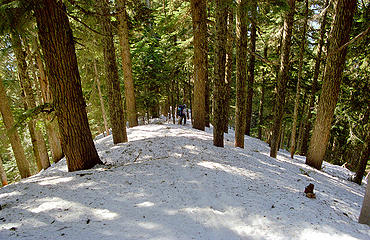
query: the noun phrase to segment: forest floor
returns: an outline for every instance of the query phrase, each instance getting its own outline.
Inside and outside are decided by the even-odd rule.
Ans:
[[[344,239],[370,239],[370,227],[357,223],[367,183],[360,186],[347,180],[353,173],[344,168],[325,163],[321,172],[304,165],[305,158],[300,155],[291,160],[287,151],[279,151],[277,159],[269,158],[269,148],[266,143],[251,137],[245,136],[245,149],[233,148],[234,135],[232,131],[225,135],[225,148],[213,147],[211,128],[204,132],[192,129],[190,125],[182,126],[157,122],[157,124],[145,125],[128,129],[129,143],[113,145],[111,136],[96,138],[95,143],[102,160],[106,165],[101,165],[89,170],[73,172],[67,172],[65,159],[36,175],[0,189],[0,239],[47,239],[132,240],[155,239],[168,240],[207,239],[212,240],[259,239],[311,239],[339,240]],[[308,198],[304,193],[305,186],[314,183],[316,198]]]

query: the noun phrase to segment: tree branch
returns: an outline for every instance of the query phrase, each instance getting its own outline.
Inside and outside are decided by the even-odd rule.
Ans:
[[[328,58],[328,57],[333,55],[341,51],[349,45],[361,39],[369,33],[370,29],[370,28],[369,26],[366,30],[359,34],[351,40],[346,43],[340,47],[338,49],[334,50],[328,54],[326,58]]]

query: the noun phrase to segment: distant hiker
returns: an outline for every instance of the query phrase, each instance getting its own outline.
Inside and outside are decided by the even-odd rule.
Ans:
[[[180,118],[178,122],[178,124],[182,125],[182,120],[184,120],[184,126],[186,123],[186,106],[185,104],[183,105],[179,105],[177,109],[177,114]]]

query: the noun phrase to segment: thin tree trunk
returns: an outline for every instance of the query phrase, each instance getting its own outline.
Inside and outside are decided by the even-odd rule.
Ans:
[[[216,0],[216,5],[215,14],[216,24],[215,57],[215,63],[214,67],[215,71],[214,86],[214,97],[213,132],[213,142],[215,146],[220,147],[224,147],[224,123],[226,120],[226,90],[225,72],[226,54],[227,27],[227,20],[229,0]]]
[[[27,122],[27,127],[28,127],[31,140],[32,148],[38,172],[40,172],[43,168],[40,157],[39,151],[39,147],[37,143],[35,125],[35,121],[30,120],[30,121]],[[23,98],[24,110],[27,111],[28,109],[28,107],[25,101],[25,96],[24,91],[20,91],[22,92],[20,93],[22,100]],[[29,163],[32,164],[32,162]],[[32,166],[31,167],[32,169]]]
[[[263,114],[264,101],[265,91],[265,85],[267,72],[265,69],[263,72],[261,91],[261,96],[259,104],[259,108],[258,119],[259,119],[258,124],[258,137],[261,141],[262,139],[262,126],[264,122],[263,119],[264,119]],[[266,45],[264,48],[264,58],[267,59],[268,46]]]
[[[290,150],[291,158],[294,158],[294,156],[296,149],[296,131],[297,125],[298,113],[300,94],[300,87],[302,78],[304,54],[305,50],[306,34],[307,25],[308,17],[308,12],[309,8],[308,4],[308,0],[306,0],[305,3],[305,16],[303,29],[300,47],[299,61],[298,74],[298,79],[297,81],[296,92],[294,110],[293,117],[292,130],[290,142]]]
[[[94,65],[95,83],[97,87],[98,91],[102,113],[103,120],[106,134],[109,135],[109,129],[107,121],[106,113],[105,109],[104,102],[101,91],[99,76],[97,69],[96,59],[95,58],[93,59]]]
[[[270,156],[276,158],[278,149],[279,141],[279,137],[281,133],[281,128],[284,111],[285,100],[286,90],[288,79],[289,65],[290,67],[289,61],[291,42],[293,24],[295,9],[295,0],[288,0],[289,8],[285,14],[284,23],[284,28],[282,44],[280,62],[280,69],[278,75],[277,91],[275,107],[273,123],[272,131],[271,142]]]
[[[62,150],[60,133],[59,132],[59,127],[57,121],[57,119],[51,116],[47,116],[45,124],[52,156],[54,163],[58,162],[60,160],[65,156]],[[42,97],[44,103],[53,103],[51,92],[47,78],[42,60],[38,48],[35,55],[36,61],[40,76],[39,77],[39,82],[41,90]]]
[[[206,39],[207,43],[205,46],[205,51],[207,56],[205,59],[205,65],[207,69],[207,71],[203,74],[205,74],[205,127],[210,127],[210,123],[211,123],[210,117],[212,114],[212,108],[211,89],[211,82],[208,76],[208,47],[209,39],[208,33],[206,30],[205,35],[206,33]],[[206,18],[207,20],[209,16],[210,18],[211,12],[209,8],[208,7],[208,11],[206,13]]]
[[[126,4],[126,0],[117,0],[117,8],[119,24],[119,38],[121,47],[121,51],[122,65],[124,75],[125,95],[127,118],[129,123],[129,127],[133,127],[138,125],[138,122],[136,106],[136,100],[134,88],[134,83],[132,73],[132,68],[130,48],[129,41],[129,32],[127,19]]]
[[[302,108],[302,115],[299,126],[298,137],[297,142],[297,146],[296,148],[299,153],[301,151],[302,141],[303,131],[304,133],[304,129],[305,117],[304,119],[305,114],[308,110],[308,105],[306,103],[306,92],[303,99],[302,102],[303,107],[302,105],[301,109]]]
[[[246,121],[245,134],[249,136],[250,134],[251,126],[253,99],[253,88],[254,82],[255,60],[255,56],[254,54],[250,54],[248,68],[248,83],[247,90],[246,111]],[[250,45],[250,52],[254,53],[256,49],[257,27],[257,2],[256,0],[252,0],[251,2],[250,0],[251,8],[251,14]]]
[[[370,184],[367,184],[366,191],[363,202],[360,215],[359,218],[359,223],[364,224],[366,224],[370,226]]]
[[[174,78],[172,78],[171,83],[171,105],[172,107],[171,106],[172,121],[174,125],[176,122],[176,109],[175,96],[174,98],[175,92],[174,87],[175,83],[174,82]]]
[[[369,112],[370,108],[368,105],[364,121],[364,126],[367,126],[367,133],[362,152],[360,160],[358,164],[356,173],[354,178],[353,181],[354,182],[360,185],[361,185],[362,181],[366,168],[370,154],[370,133],[369,116]]]
[[[105,67],[106,83],[108,94],[108,98],[110,119],[114,144],[125,142],[127,142],[126,122],[125,120],[121,94],[120,85],[116,60],[112,29],[111,22],[109,15],[110,11],[109,10],[108,0],[104,0],[102,1],[98,1],[98,8],[100,8],[102,15],[100,21],[102,28],[102,32],[104,35],[102,38],[102,43],[104,55],[104,63]]]
[[[20,138],[16,129],[11,129],[14,125],[14,121],[13,117],[6,94],[6,92],[1,79],[0,80],[0,109],[4,124],[7,131],[7,135],[11,144],[11,145],[19,172],[20,172],[21,178],[25,178],[31,176],[30,167],[29,163],[25,155],[23,145],[22,147]]]
[[[309,107],[308,114],[305,120],[304,128],[304,132],[302,138],[302,145],[300,153],[302,155],[306,155],[308,148],[308,146],[309,134],[312,126],[311,121],[312,117],[315,103],[315,97],[316,93],[318,90],[318,79],[320,72],[321,59],[322,53],[322,49],[324,45],[324,40],[326,31],[327,13],[329,11],[325,11],[323,16],[322,17],[322,21],[320,29],[320,39],[318,44],[318,48],[317,55],[315,61],[314,73],[313,78],[312,84],[311,97],[309,101]],[[326,0],[325,7],[325,8],[329,5],[329,0]]]
[[[6,173],[4,169],[2,159],[0,155],[0,179],[1,177],[2,186],[4,186],[8,185],[8,183]]]
[[[205,131],[205,112],[206,104],[205,100],[207,77],[208,68],[207,65],[207,44],[206,5],[206,0],[191,0],[191,8],[194,38],[193,42],[194,46],[194,97],[193,104],[192,108],[193,128]]]
[[[94,144],[88,122],[86,111],[86,104],[83,97],[81,83],[73,39],[72,31],[70,27],[65,7],[62,2],[54,0],[45,0],[42,4],[38,5],[34,10],[37,22],[38,30],[38,34],[44,55],[49,83],[52,91],[53,101],[58,121],[61,137],[63,150],[66,155],[67,165],[69,171],[88,169],[101,162],[96,150]]]
[[[227,33],[226,54],[226,71],[225,69],[226,74],[225,78],[226,82],[226,101],[225,105],[226,109],[226,120],[224,124],[224,133],[228,133],[229,118],[230,108],[230,101],[231,85],[232,81],[233,53],[234,38],[233,33],[233,25],[234,13],[232,8],[229,8],[228,16]]]
[[[23,49],[20,36],[16,33],[14,31],[11,35],[11,40],[13,49],[16,57],[18,74],[22,88],[24,93],[24,97],[26,106],[26,110],[28,109],[32,109],[36,107],[36,102],[32,87],[31,81],[27,72],[26,53]],[[33,134],[32,135],[33,140],[32,142],[34,150],[35,157],[38,164],[39,169],[41,163],[41,169],[47,169],[50,165],[48,154],[45,141],[43,135],[40,130],[36,128],[36,121],[31,119],[29,124],[30,130]]]
[[[348,42],[353,19],[353,16],[356,9],[357,0],[339,0],[336,5],[335,10],[335,15],[333,21],[329,38],[330,42],[328,51],[328,55],[332,54],[328,57],[324,74],[324,81],[318,107],[317,117],[314,126],[314,128],[306,160],[306,164],[317,169],[321,169],[322,164],[329,138],[331,125],[339,93],[341,80],[345,62],[346,54],[346,48],[343,48],[343,50],[337,51],[343,45]]]
[[[245,98],[246,92],[246,73],[247,51],[247,6],[248,0],[237,0],[236,28],[236,100],[235,123],[235,147],[244,148],[244,141],[246,118],[246,102]]]
[[[212,110],[211,108],[212,104],[210,97],[210,85],[211,83],[208,77],[208,69],[207,70],[206,75],[205,92],[205,127],[210,127],[210,122],[211,124],[210,118]],[[206,63],[207,69],[208,67],[208,56],[206,59]],[[208,45],[207,47],[207,54],[208,52]]]
[[[282,127],[280,138],[279,148],[285,149],[284,148],[284,144],[285,134],[285,130],[286,124],[284,123],[283,122]]]

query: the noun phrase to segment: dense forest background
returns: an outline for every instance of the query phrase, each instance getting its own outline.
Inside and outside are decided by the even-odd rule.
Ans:
[[[194,104],[194,40],[191,2],[184,0],[157,0],[135,1],[124,1],[127,14],[128,38],[132,64],[132,76],[136,101],[136,111],[139,124],[147,124],[151,118],[165,116],[175,124],[176,109],[179,104],[186,104],[191,115]],[[1,1],[0,10],[1,17],[0,34],[0,80],[3,84],[15,124],[10,130],[5,127],[4,115],[0,124],[0,158],[9,183],[19,180],[20,176],[8,136],[15,132],[19,134],[24,153],[30,164],[31,175],[46,167],[37,153],[37,134],[44,140],[48,157],[52,163],[56,153],[50,150],[54,143],[50,131],[55,128],[55,116],[48,93],[44,67],[45,61],[40,45],[35,17],[32,12],[32,1]],[[224,100],[227,127],[235,128],[237,104],[237,64],[243,61],[245,72],[245,105],[249,105],[246,115],[247,134],[270,143],[276,108],[276,95],[279,90],[278,81],[285,18],[291,6],[285,1],[246,1],[247,51],[245,59],[240,59],[238,47],[238,13],[241,1],[223,1],[228,4],[225,38],[224,77],[228,90]],[[288,70],[288,79],[286,83],[279,146],[290,151],[294,142],[294,153],[306,154],[308,141],[315,119],[324,76],[324,72],[329,46],[329,35],[335,13],[335,6],[338,1],[312,0],[295,2]],[[125,72],[126,61],[123,65],[120,9],[115,6],[121,1],[107,1],[106,10],[95,1],[89,0],[63,1],[73,34],[83,96],[91,132],[94,137],[110,128],[109,100],[110,96],[107,81],[105,38],[108,30],[103,23],[106,18],[111,27],[118,75],[126,119],[130,116],[127,112]],[[370,93],[369,40],[369,1],[359,0],[355,9],[339,94],[330,131],[330,137],[324,160],[335,164],[344,165],[355,172],[359,168],[361,158],[368,160],[369,108]],[[219,1],[206,1],[207,70],[208,74],[206,85],[206,112],[212,126],[220,114],[215,99],[219,93],[216,82],[219,77],[220,25],[216,16],[220,16]],[[19,59],[23,53],[25,63],[23,72]],[[21,80],[23,74],[27,75],[27,82]]]

